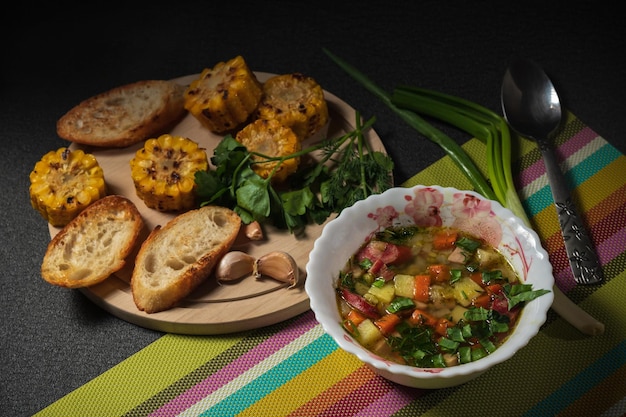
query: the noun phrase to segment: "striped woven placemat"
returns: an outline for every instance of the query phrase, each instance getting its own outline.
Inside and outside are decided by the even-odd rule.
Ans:
[[[573,300],[606,326],[605,334],[592,337],[584,336],[552,312],[539,334],[513,358],[495,367],[475,380],[454,388],[431,390],[414,389],[394,384],[377,376],[357,359],[339,349],[316,321],[311,310],[279,324],[243,333],[217,336],[194,336],[167,334],[129,358],[39,412],[37,416],[258,416],[473,416],[480,415],[511,416],[524,415],[621,416],[626,413],[626,217],[626,157],[572,114],[568,114],[565,127],[557,139],[557,153],[574,198],[589,228],[604,268],[605,282],[596,286],[576,286],[569,268],[540,153],[534,144],[521,138],[516,142],[514,171],[520,196],[532,222],[550,256],[557,284]],[[402,185],[433,184],[469,189],[470,185],[449,158],[444,157]],[[463,146],[479,166],[485,166],[484,145],[474,138]]]

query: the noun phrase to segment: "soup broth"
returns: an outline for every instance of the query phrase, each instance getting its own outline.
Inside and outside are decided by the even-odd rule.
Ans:
[[[359,343],[376,354],[393,362],[426,368],[439,368],[453,366],[477,360],[495,351],[513,331],[524,304],[548,291],[533,291],[531,286],[522,282],[506,258],[495,248],[476,237],[450,227],[431,227],[405,226],[389,228],[376,234],[362,246],[348,261],[340,274],[337,286],[337,298],[343,326]]]

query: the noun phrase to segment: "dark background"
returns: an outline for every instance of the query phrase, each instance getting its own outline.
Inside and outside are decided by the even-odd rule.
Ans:
[[[28,3],[14,5],[18,9],[4,15],[2,30],[2,62],[0,66],[0,205],[2,269],[0,291],[0,415],[31,415],[104,372],[160,337],[160,333],[125,322],[99,309],[77,291],[53,287],[42,280],[38,271],[49,237],[46,222],[29,206],[27,178],[36,161],[47,152],[69,144],[56,136],[55,121],[79,101],[119,85],[145,79],[167,79],[195,73],[241,54],[253,70],[274,73],[302,72],[315,78],[324,88],[338,96],[367,117],[377,116],[376,130],[396,164],[395,177],[398,185],[444,155],[438,146],[421,137],[349,77],[322,53],[322,46],[351,63],[388,91],[398,84],[411,84],[461,96],[501,113],[499,96],[502,77],[510,60],[518,56],[534,59],[549,72],[567,109],[624,153],[626,132],[623,23],[620,14],[602,2],[591,3],[474,1],[470,2],[412,1],[388,2],[325,1],[319,2],[270,1],[266,2],[172,2],[164,4],[89,3],[89,8],[35,7]],[[469,138],[450,132],[461,143]]]

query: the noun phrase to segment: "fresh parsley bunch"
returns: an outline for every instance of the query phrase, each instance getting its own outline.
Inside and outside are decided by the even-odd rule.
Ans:
[[[317,144],[290,155],[276,157],[250,152],[230,135],[225,136],[215,149],[211,161],[215,168],[196,173],[197,193],[202,206],[210,204],[228,207],[238,213],[244,223],[255,221],[272,224],[277,227],[295,233],[302,231],[310,223],[322,224],[332,213],[339,213],[345,208],[370,195],[383,192],[392,186],[393,161],[384,153],[373,150],[362,134],[374,123],[375,117],[363,124],[357,111],[355,129],[337,138],[324,140]],[[301,157],[315,151],[321,151],[321,159],[316,164],[304,165],[283,184],[272,184],[272,174],[267,178],[262,178],[252,170],[252,155],[260,156],[264,161],[278,161],[279,164],[291,158]]]

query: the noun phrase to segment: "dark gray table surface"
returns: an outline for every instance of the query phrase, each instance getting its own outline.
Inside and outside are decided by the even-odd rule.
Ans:
[[[92,2],[88,12],[75,8],[40,8],[24,3],[5,18],[0,79],[0,195],[1,265],[0,314],[0,416],[31,415],[147,346],[163,334],[125,322],[101,310],[76,290],[53,287],[42,280],[38,270],[49,239],[47,223],[31,208],[28,197],[29,173],[38,159],[49,151],[68,144],[56,136],[55,121],[79,101],[119,85],[143,79],[167,79],[195,73],[240,54],[255,71],[278,73],[301,72],[314,77],[324,88],[338,96],[368,117],[377,116],[376,130],[396,164],[395,177],[399,184],[443,156],[443,151],[413,131],[369,93],[353,81],[322,53],[323,46],[352,63],[386,90],[400,84],[417,85],[461,96],[500,112],[499,87],[508,62],[517,55],[538,61],[553,79],[567,108],[621,151],[626,152],[624,53],[626,45],[618,12],[603,3],[523,2],[482,1],[476,2],[403,1],[397,2],[306,2],[272,1],[251,3],[173,2],[166,6],[147,3],[142,6]],[[469,138],[450,132],[461,143]]]

